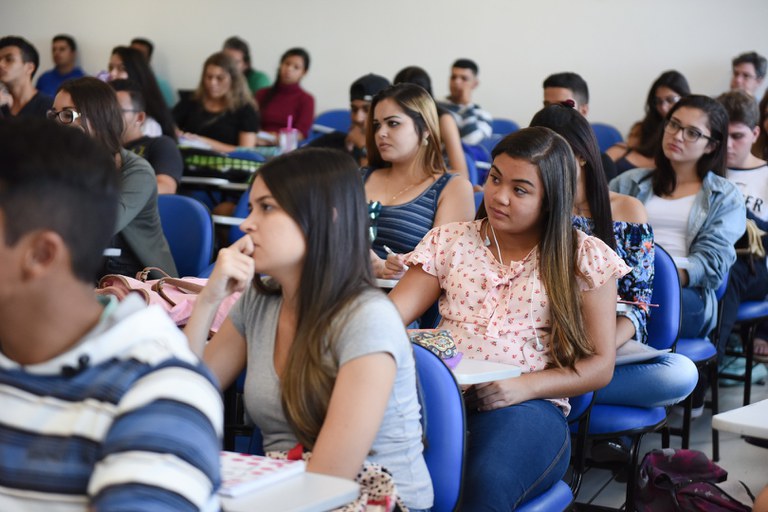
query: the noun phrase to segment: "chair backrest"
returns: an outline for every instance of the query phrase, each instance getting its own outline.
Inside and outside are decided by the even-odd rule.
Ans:
[[[484,192],[482,191],[476,191],[474,193],[475,211],[477,211],[482,203],[483,203],[484,197]]]
[[[175,263],[180,276],[198,276],[211,262],[213,250],[213,226],[210,212],[205,205],[192,198],[178,195],[164,195],[158,195],[158,208],[163,231],[168,242]]]
[[[242,218],[246,218],[249,214],[249,200],[250,188],[243,192],[243,193],[238,201],[232,214],[233,217]],[[229,231],[228,238],[228,244],[232,244],[246,234],[239,229],[239,226],[232,226]]]
[[[601,152],[605,152],[609,148],[617,143],[622,142],[623,138],[620,131],[618,129],[611,125],[603,123],[590,123],[597,139],[599,148]]]
[[[519,130],[519,125],[515,122],[509,119],[499,118],[494,118],[492,122],[492,133],[504,136]]]
[[[467,167],[469,181],[474,185],[478,185],[478,171],[475,158],[473,154],[465,149],[464,154]]]
[[[681,317],[681,297],[680,282],[675,264],[671,256],[660,245],[656,244],[655,249],[653,290],[651,302],[659,306],[649,308],[649,316],[647,324],[648,338],[648,344],[657,349],[665,349],[672,348],[677,340],[679,334]]]
[[[349,110],[345,109],[335,109],[321,112],[315,119],[312,128],[312,133],[319,134],[330,133],[334,131],[344,132],[345,133],[349,131],[351,124],[351,115]]]
[[[436,512],[453,511],[460,500],[463,476],[466,434],[464,405],[461,392],[451,371],[438,356],[423,347],[413,344],[414,353],[421,394],[426,441],[424,451],[425,460],[433,483],[435,500],[432,510]]]

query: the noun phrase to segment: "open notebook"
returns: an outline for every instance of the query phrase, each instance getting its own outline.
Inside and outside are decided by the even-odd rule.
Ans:
[[[652,359],[664,353],[670,352],[670,349],[659,350],[634,340],[630,340],[623,345],[617,350],[616,359],[616,365],[622,365],[640,362]]]
[[[301,473],[305,470],[305,461],[297,461],[279,460],[261,456],[222,451],[220,456],[222,485],[218,491],[220,495],[228,497],[236,497]]]

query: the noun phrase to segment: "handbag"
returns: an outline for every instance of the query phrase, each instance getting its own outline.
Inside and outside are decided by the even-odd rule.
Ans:
[[[354,480],[360,485],[360,494],[356,500],[342,507],[333,510],[333,512],[409,512],[407,508],[397,494],[397,490],[392,475],[380,464],[364,461],[363,467]],[[270,451],[265,454],[269,457],[281,460],[301,460],[308,461],[311,457],[311,452],[306,452],[301,444],[297,444],[294,448],[288,451]]]
[[[102,277],[99,282],[95,293],[102,295],[115,295],[119,301],[123,300],[128,294],[133,293],[139,294],[147,305],[157,305],[163,308],[176,325],[183,327],[188,321],[191,316],[197,297],[207,283],[207,279],[190,277],[180,278],[173,278],[157,267],[148,267],[137,274],[136,278],[115,274],[109,274]],[[217,332],[227,316],[230,310],[241,294],[239,292],[231,295],[224,300],[219,307],[210,329],[211,334]],[[159,279],[147,279],[151,271],[160,272],[164,276]]]
[[[434,353],[444,361],[446,365],[453,369],[457,366],[462,357],[449,330],[419,329],[409,329],[408,333],[411,342],[419,345]]]

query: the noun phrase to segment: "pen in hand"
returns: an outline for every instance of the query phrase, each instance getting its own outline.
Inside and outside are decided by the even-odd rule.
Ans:
[[[386,245],[383,245],[383,248],[387,254],[394,255],[396,255],[396,253],[390,248]],[[408,270],[408,266],[404,264],[403,263],[403,267],[406,272]]]

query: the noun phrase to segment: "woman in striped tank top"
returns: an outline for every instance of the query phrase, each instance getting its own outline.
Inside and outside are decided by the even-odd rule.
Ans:
[[[387,88],[373,98],[367,128],[367,148],[370,167],[363,169],[366,196],[370,203],[369,211],[372,221],[372,264],[377,277],[391,279],[400,277],[403,272],[402,255],[411,251],[431,228],[450,222],[471,220],[474,216],[474,201],[472,187],[468,180],[456,175],[448,174],[442,157],[440,134],[435,103],[429,93],[419,86],[404,83]]]

